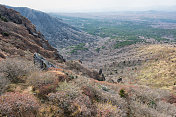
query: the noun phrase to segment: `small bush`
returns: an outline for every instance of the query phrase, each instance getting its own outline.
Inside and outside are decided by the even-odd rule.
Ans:
[[[59,106],[59,108],[63,109],[64,113],[65,114],[69,116],[70,115],[75,112],[72,112],[78,108],[74,106],[73,103],[76,98],[80,96],[80,92],[79,94],[80,89],[73,84],[69,84],[69,83],[64,82],[60,84],[59,83],[59,88],[56,90],[59,90],[55,93],[51,93],[48,95],[48,99],[54,103],[52,104],[55,104]]]
[[[79,50],[80,51],[88,51],[89,49],[84,46],[87,44],[84,43],[79,44],[74,46],[72,46],[72,50],[69,52],[72,54],[77,54]]]
[[[72,107],[76,107],[76,111],[74,110],[71,111],[75,113],[72,113],[72,116],[88,117],[92,117],[96,115],[97,113],[96,107],[92,102],[88,96],[84,95],[80,95],[80,96],[76,98],[73,102],[73,103]]]
[[[49,100],[53,102],[55,104],[59,106],[59,108],[63,109],[64,113],[64,115],[68,116],[77,117],[77,116],[82,117],[90,117],[96,114],[96,109],[94,105],[92,103],[89,97],[78,93],[76,94],[75,94],[72,92],[57,92],[56,94],[52,93],[47,96],[49,96]]]
[[[83,92],[82,93],[88,96],[91,100],[100,101],[101,100],[101,96],[103,96],[100,94],[102,93],[96,90],[91,86],[83,86],[82,89]]]
[[[96,52],[99,53],[100,52],[100,48],[96,48]]]
[[[4,17],[0,15],[0,19],[5,22],[8,22],[7,18]]]
[[[9,33],[5,32],[2,32],[2,35],[5,36],[9,36]]]
[[[39,107],[39,105],[37,101],[34,96],[33,96],[29,94],[27,94],[15,92],[16,93],[7,93],[1,96],[0,99],[0,111],[1,115],[11,117],[35,117],[33,116],[37,115],[37,111]]]
[[[46,95],[52,92],[56,92],[56,89],[58,85],[59,81],[59,80],[53,73],[45,72],[35,72],[33,73],[28,77],[27,82],[29,85],[33,86],[33,90],[36,92],[39,97],[44,98],[46,97]]]
[[[127,94],[125,90],[123,89],[122,88],[119,92],[120,97],[122,98],[126,98],[127,96]]]
[[[29,75],[30,73],[35,71],[38,70],[34,65],[33,63],[24,59],[11,58],[7,58],[9,59],[6,59],[1,62],[0,63],[0,73],[3,73],[6,79],[7,79],[13,83],[16,83],[24,81],[26,79],[23,79],[23,77]]]
[[[55,93],[50,93],[48,96],[49,100],[53,102],[53,104],[59,105],[57,106],[62,109],[64,112],[64,114],[69,116],[70,115],[74,112],[72,111],[76,109],[73,108],[77,108],[76,107],[72,108],[74,107],[71,107],[73,102],[73,98],[74,100],[77,96],[73,93],[62,92],[59,92]]]
[[[172,104],[176,103],[176,96],[172,95],[168,97],[167,97],[166,101],[171,104]]]

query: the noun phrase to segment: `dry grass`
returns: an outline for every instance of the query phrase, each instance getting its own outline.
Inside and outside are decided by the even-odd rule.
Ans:
[[[112,102],[109,102],[105,103],[96,103],[97,109],[97,117],[121,117],[122,116],[122,112],[121,109],[116,106],[114,106],[110,103]]]
[[[29,75],[31,73],[35,71],[39,71],[38,70],[34,65],[33,63],[24,59],[16,58],[9,58],[7,59],[6,59],[0,62],[0,73],[5,75],[4,76],[4,77],[13,83],[23,82],[26,79],[23,79],[24,77]]]
[[[144,64],[139,68],[142,70],[139,70],[136,76],[139,84],[141,84],[159,88],[172,89],[176,81],[175,76],[176,78],[176,70],[175,72],[176,66],[176,48],[168,45],[150,45],[139,49],[139,56],[142,56],[147,55],[148,59],[150,59],[149,61]]]

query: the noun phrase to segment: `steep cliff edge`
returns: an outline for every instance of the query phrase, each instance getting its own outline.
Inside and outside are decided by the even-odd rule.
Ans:
[[[37,28],[37,30],[41,31],[42,33],[52,46],[56,47],[56,48],[60,49],[75,45],[82,43],[91,43],[97,40],[98,40],[98,38],[89,34],[88,34],[85,32],[70,25],[69,25],[66,23],[61,19],[53,17],[46,13],[28,8],[24,7],[11,7],[7,6],[19,12],[24,16],[30,20]]]
[[[1,5],[0,6],[0,56],[1,58],[5,58],[8,56],[16,55],[25,56],[26,52],[35,53],[35,52],[39,53],[45,57],[48,58],[57,59],[61,61],[61,62],[64,61],[63,57],[60,55],[58,53],[57,49],[56,49],[51,46],[50,45],[47,40],[45,40],[43,35],[39,32],[38,32],[33,24],[26,18],[20,15],[20,13],[14,10],[6,8],[5,6]]]

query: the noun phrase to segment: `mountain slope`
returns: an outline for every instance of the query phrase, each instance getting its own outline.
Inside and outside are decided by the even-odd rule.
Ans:
[[[122,82],[110,81],[112,82],[106,82],[101,70],[97,72],[84,67],[81,61],[69,61],[61,63],[53,60],[53,63],[58,67],[41,71],[34,64],[33,60],[24,59],[23,57],[7,58],[5,54],[10,56],[15,55],[19,55],[24,56],[27,51],[31,53],[38,52],[48,58],[55,59],[60,57],[60,60],[64,60],[58,55],[56,50],[49,45],[47,41],[44,40],[42,35],[36,31],[34,25],[28,20],[12,9],[8,9],[0,5],[0,50],[0,55],[4,55],[4,60],[0,61],[0,117],[8,116],[9,117],[50,117],[174,117],[176,114],[176,105],[175,87],[172,88],[174,92],[170,92],[167,90],[151,88],[142,83],[138,84],[138,83],[133,84],[133,83],[124,82],[124,77]],[[142,61],[158,57],[158,60],[147,61],[156,65],[159,61],[160,65],[151,67],[157,69],[163,68],[158,77],[165,78],[163,69],[166,69],[166,72],[173,76],[171,80],[174,80],[175,66],[172,62],[174,63],[176,55],[175,54],[176,48],[172,46],[155,45],[153,46],[148,45],[144,46],[127,48],[123,51],[119,51],[118,55],[125,53],[130,53],[125,56],[118,56],[115,58],[110,58],[113,66],[107,66],[112,68],[114,67],[118,68],[132,66],[141,61],[134,61],[140,57],[144,57]],[[150,65],[146,69],[142,69],[141,74],[139,74],[139,80],[143,78],[149,79],[145,71],[153,72],[150,76],[154,76],[158,71],[151,70]],[[106,64],[107,60],[101,62],[101,58],[95,57],[100,60],[99,64]],[[114,61],[118,59],[120,63],[118,67]],[[109,53],[113,56],[113,52],[106,50],[105,53]],[[128,57],[132,57],[132,61],[128,59]],[[173,65],[171,70],[169,65]],[[117,74],[113,76],[117,79]],[[146,77],[143,77],[143,72]],[[131,69],[126,72],[129,73]],[[94,64],[96,67],[97,63]],[[135,48],[135,53],[133,48]],[[127,77],[125,79],[129,78],[131,77]]]
[[[48,41],[46,41],[41,33],[37,32],[35,26],[26,18],[20,15],[21,14],[11,9],[9,9],[1,5],[0,6],[0,52],[1,58],[6,58],[6,56],[10,56],[15,55],[25,56],[26,52],[28,51],[31,53],[35,53],[35,52],[39,53],[48,58],[59,59],[62,61],[64,61],[63,60],[62,56],[58,54],[57,50],[49,45]]]
[[[40,30],[45,37],[50,43],[52,45],[58,48],[63,48],[69,46],[75,45],[77,44],[91,42],[96,40],[96,37],[94,37],[80,30],[76,29],[76,28],[69,25],[63,22],[61,19],[55,18],[43,12],[38,11],[31,9],[23,7],[10,7],[12,8],[19,12],[24,16],[28,18],[35,26],[36,24],[37,29]]]

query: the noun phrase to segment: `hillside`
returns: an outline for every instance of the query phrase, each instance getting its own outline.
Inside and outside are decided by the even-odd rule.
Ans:
[[[0,117],[174,117],[176,114],[176,103],[175,72],[176,48],[174,44],[145,44],[143,43],[126,46],[115,50],[113,46],[115,40],[109,41],[109,38],[103,39],[98,41],[96,46],[101,48],[96,50],[90,48],[94,58],[87,56],[86,61],[66,61],[58,53],[43,37],[40,33],[36,31],[35,26],[27,19],[14,10],[5,8],[4,6],[0,6],[0,32],[1,30],[0,41],[1,56],[0,65]],[[82,43],[71,48],[77,55],[79,51],[86,51],[87,44]],[[48,61],[54,65],[45,70],[40,68],[41,61],[44,68],[47,62]],[[35,60],[36,54],[39,60]]]
[[[26,18],[20,15],[21,14],[11,9],[8,9],[1,5],[0,6],[0,17],[1,15],[0,24],[0,48],[1,58],[5,58],[9,56],[16,55],[25,56],[27,52],[33,53],[37,52],[46,57],[49,58],[57,59],[63,61],[63,59],[61,55],[59,55],[57,50],[51,46],[49,45],[48,41],[45,40],[43,35],[41,33],[37,32],[35,26]]]
[[[95,36],[90,35],[83,31],[65,23],[64,22],[62,19],[56,18],[51,16],[46,13],[39,11],[34,10],[32,9],[21,7],[9,7],[16,10],[22,14],[22,15],[26,17],[35,25],[36,25],[37,29],[45,36],[46,40],[48,40],[51,45],[55,47],[61,49],[59,48],[64,48],[70,46],[76,45],[82,43],[89,43],[97,40],[97,37]]]
[[[76,61],[69,61],[65,63],[56,63],[58,69],[52,69],[48,71],[42,71],[37,68],[31,63],[33,61],[27,61],[24,59],[14,58],[16,59],[6,59],[0,62],[0,69],[1,73],[0,82],[0,116],[12,116],[17,117],[22,116],[27,117],[31,116],[44,117],[107,117],[130,117],[128,116],[137,117],[171,117],[175,116],[176,112],[176,100],[175,93],[169,91],[164,89],[152,88],[143,84],[140,85],[127,82],[121,82],[99,81],[96,79],[92,79],[93,76],[97,78],[96,72],[92,72],[92,71],[84,67],[80,62]],[[6,75],[2,73],[11,74],[11,76]],[[18,73],[17,75],[14,73]]]
[[[95,56],[93,60],[91,59],[87,59],[87,61],[83,61],[83,64],[91,68],[98,69],[102,68],[104,72],[104,74],[107,80],[110,79],[114,79],[112,80],[117,81],[120,77],[123,78],[123,82],[125,83],[136,84],[144,85],[156,88],[168,89],[171,91],[175,92],[175,74],[176,76],[175,69],[175,62],[176,56],[175,51],[176,48],[174,44],[136,44],[138,45],[133,45],[121,49],[112,51],[106,50],[100,53],[100,55]]]

